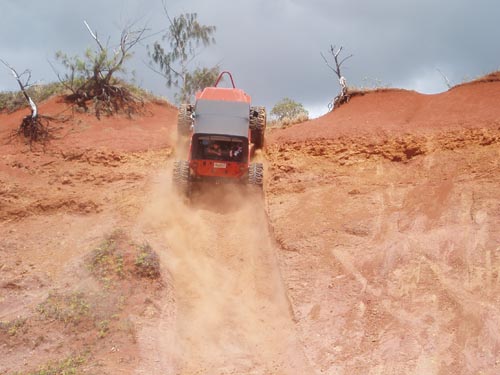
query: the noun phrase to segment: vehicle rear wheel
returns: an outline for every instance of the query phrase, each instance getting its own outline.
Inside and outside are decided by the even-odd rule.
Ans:
[[[252,143],[254,143],[256,149],[261,149],[264,145],[264,137],[266,126],[266,112],[265,107],[257,106],[254,107],[250,107],[250,122],[249,124],[251,132]]]
[[[262,187],[263,183],[263,167],[262,163],[253,163],[249,165],[248,180],[248,184],[257,186]]]
[[[173,178],[173,184],[176,190],[181,194],[186,196],[190,196],[191,186],[189,163],[188,161],[174,161]]]
[[[195,107],[191,104],[181,104],[178,111],[178,116],[177,129],[179,137],[185,137],[189,135],[191,131],[191,127],[193,123],[192,116]]]

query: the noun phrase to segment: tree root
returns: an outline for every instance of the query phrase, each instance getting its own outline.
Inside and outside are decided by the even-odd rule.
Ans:
[[[336,96],[328,105],[329,111],[332,111],[338,108],[342,105],[348,103],[352,95],[349,91],[345,90],[344,92],[344,90]]]
[[[24,117],[21,124],[14,134],[21,136],[28,140],[30,145],[34,142],[42,143],[46,142],[52,138],[52,132],[49,123],[50,118],[45,116],[41,116],[33,117],[31,115]]]
[[[100,119],[102,115],[110,116],[115,114],[124,113],[131,117],[132,114],[139,113],[144,105],[144,101],[140,98],[132,94],[128,88],[112,84],[88,82],[88,84],[80,88],[70,95],[66,96],[66,100],[87,112],[91,106],[97,118]]]
[[[336,109],[342,105],[348,103],[350,99],[351,95],[348,93],[341,93],[334,98],[333,103],[333,109]]]

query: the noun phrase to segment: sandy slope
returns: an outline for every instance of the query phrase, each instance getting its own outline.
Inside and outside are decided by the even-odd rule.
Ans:
[[[52,360],[84,355],[79,371],[108,374],[438,374],[497,374],[500,370],[499,310],[500,266],[499,146],[500,130],[499,82],[492,80],[458,87],[444,94],[428,96],[394,89],[356,97],[347,105],[323,118],[269,134],[265,160],[267,172],[264,197],[239,189],[215,189],[199,193],[189,205],[176,197],[169,186],[176,110],[165,103],[149,104],[142,116],[98,120],[88,115],[78,114],[60,125],[60,138],[34,153],[17,141],[0,145],[0,373],[28,371]],[[103,282],[89,271],[88,258],[116,228],[127,234],[120,244],[125,250],[125,276]],[[52,294],[85,296],[90,312],[75,323],[42,318],[39,307]],[[126,267],[133,267],[132,243],[149,243],[161,258],[162,279],[150,281],[135,277]],[[2,140],[14,128],[24,113],[0,114]],[[50,114],[60,113],[64,106],[55,99],[40,107]]]

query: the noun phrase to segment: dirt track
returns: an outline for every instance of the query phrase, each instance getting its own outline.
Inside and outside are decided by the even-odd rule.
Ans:
[[[300,344],[298,340],[280,273],[272,240],[270,236],[263,203],[263,196],[257,193],[231,187],[218,187],[195,194],[191,203],[181,202],[172,190],[169,177],[161,174],[157,179],[150,204],[140,220],[150,230],[160,234],[159,240],[168,244],[169,251],[163,255],[175,292],[177,308],[175,318],[162,326],[160,335],[147,337],[156,341],[156,351],[160,358],[168,352],[171,358],[159,365],[158,372],[173,368],[181,374],[202,374],[213,373],[240,374],[289,373],[296,371],[310,373]]]
[[[79,371],[113,374],[422,374],[497,374],[500,370],[500,252],[500,209],[498,195],[500,184],[500,113],[493,97],[498,81],[464,86],[437,97],[421,97],[414,93],[388,91],[357,97],[339,111],[318,120],[271,133],[265,157],[267,169],[264,198],[233,189],[206,191],[187,206],[173,195],[170,188],[171,135],[175,124],[175,110],[158,103],[149,107],[147,117],[134,120],[115,119],[106,126],[83,114],[73,121],[68,133],[44,152],[29,153],[26,147],[17,143],[2,145],[0,172],[0,341],[0,374],[32,370],[49,361],[84,355]],[[88,258],[116,228],[125,232],[125,275],[102,281],[88,270]],[[127,243],[149,243],[161,258],[162,280],[140,280],[127,270]],[[52,294],[83,295],[88,311],[75,323],[44,319],[39,308]],[[14,127],[21,114],[0,115],[7,130]],[[46,106],[55,110],[60,104],[53,101]],[[447,123],[443,107],[451,114]],[[63,312],[75,306],[62,305]],[[118,138],[111,129],[120,129]]]

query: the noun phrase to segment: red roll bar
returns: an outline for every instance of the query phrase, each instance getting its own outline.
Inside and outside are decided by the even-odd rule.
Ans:
[[[214,87],[217,87],[222,78],[224,74],[226,74],[230,77],[231,83],[233,88],[236,88],[235,85],[232,75],[229,71],[224,71],[222,72],[221,72],[216,81]]]

